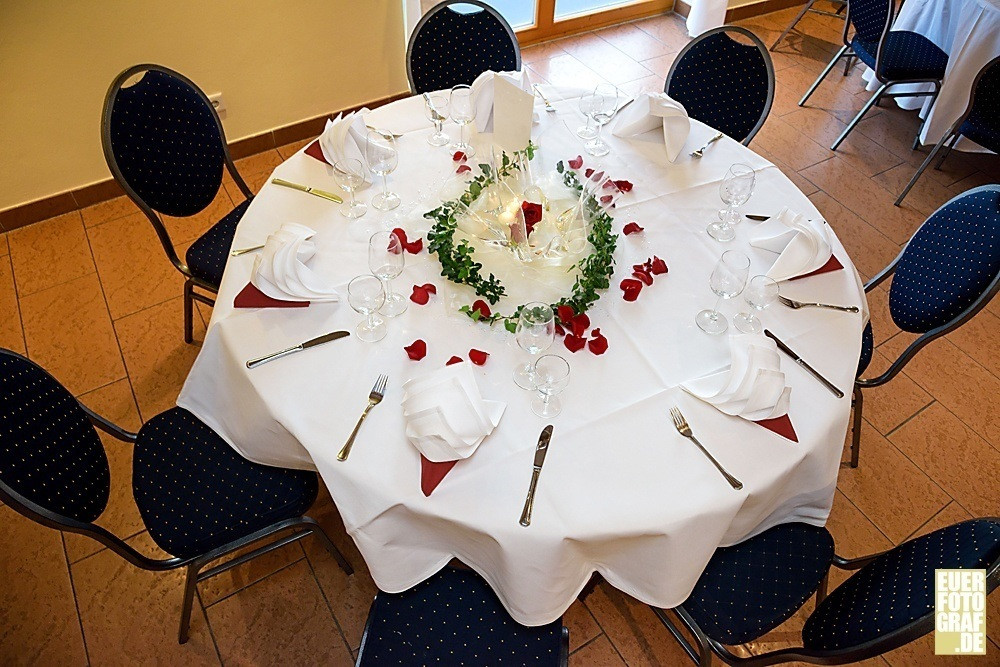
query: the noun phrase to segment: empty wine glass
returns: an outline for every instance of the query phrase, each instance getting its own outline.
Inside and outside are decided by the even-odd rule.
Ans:
[[[584,145],[587,154],[597,156],[607,155],[610,151],[610,146],[601,138],[601,128],[611,120],[617,109],[619,94],[617,87],[611,84],[599,84],[595,89],[592,95],[592,102],[589,115],[593,120],[596,126],[596,132],[593,138]]]
[[[720,220],[710,224],[707,229],[708,234],[719,241],[731,241],[735,235],[733,226],[740,221],[736,210],[750,198],[755,184],[755,171],[746,164],[736,163],[730,167],[720,186],[720,197],[727,206],[726,210],[720,213]]]
[[[356,332],[359,339],[365,342],[376,342],[382,339],[386,334],[386,328],[385,321],[377,316],[378,309],[383,305],[385,296],[381,280],[373,275],[361,275],[352,279],[348,285],[348,301],[353,310],[365,316],[366,319],[357,325]]]
[[[757,275],[750,279],[744,293],[744,300],[750,308],[746,313],[742,312],[734,317],[735,326],[740,331],[746,333],[760,333],[763,327],[759,319],[755,316],[754,311],[762,311],[776,301],[779,291],[779,287],[776,281],[764,275]]]
[[[714,309],[700,311],[696,317],[696,324],[707,333],[715,335],[725,332],[728,327],[728,321],[718,310],[722,300],[736,297],[742,292],[746,284],[749,270],[750,260],[746,255],[738,251],[726,251],[721,257],[711,275],[710,282],[711,289],[718,297]]]
[[[592,139],[597,135],[597,131],[594,126],[591,112],[593,105],[593,94],[588,94],[581,97],[579,101],[579,109],[586,119],[586,123],[578,128],[577,127],[576,133],[579,138],[588,140]]]
[[[375,130],[369,130],[366,137],[366,156],[370,169],[373,173],[382,177],[382,192],[372,197],[372,205],[377,209],[385,211],[391,210],[399,206],[400,202],[399,196],[389,191],[387,185],[388,174],[395,170],[398,164],[398,153],[393,136]]]
[[[553,354],[548,354],[539,357],[534,366],[535,387],[539,394],[531,403],[531,409],[538,416],[547,418],[557,416],[561,411],[561,403],[558,395],[568,386],[570,373],[569,363],[563,357]]]
[[[435,132],[428,137],[428,144],[439,147],[447,145],[451,140],[449,136],[443,131],[443,123],[448,119],[449,99],[448,95],[441,93],[423,94],[425,105],[425,112],[428,118],[434,124]]]
[[[553,309],[549,305],[539,302],[531,302],[524,305],[521,309],[515,331],[515,339],[519,347],[533,357],[549,348],[554,340],[555,325]],[[530,390],[536,387],[534,375],[534,366],[530,358],[526,363],[519,365],[514,369],[513,376],[515,384],[522,389]]]
[[[401,314],[407,310],[407,301],[402,295],[393,292],[391,281],[400,275],[405,265],[405,253],[401,242],[397,235],[390,231],[381,231],[373,234],[369,241],[369,268],[374,276],[378,277],[383,282],[384,302],[380,310],[381,314],[391,317]]]
[[[351,158],[335,162],[333,167],[335,180],[339,186],[350,195],[349,201],[340,208],[341,213],[348,218],[355,219],[364,215],[367,211],[367,204],[356,200],[355,191],[365,183],[364,166],[360,160]]]
[[[462,152],[469,157],[475,155],[475,149],[466,141],[465,134],[466,127],[474,121],[476,113],[474,96],[471,86],[462,84],[453,87],[450,94],[449,109],[451,119],[459,125],[460,129],[459,141],[452,145],[453,150]]]

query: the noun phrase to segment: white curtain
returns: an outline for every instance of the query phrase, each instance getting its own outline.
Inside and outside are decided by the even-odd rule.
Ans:
[[[727,0],[688,0],[691,8],[686,24],[690,36],[695,37],[708,30],[723,25],[728,4]]]

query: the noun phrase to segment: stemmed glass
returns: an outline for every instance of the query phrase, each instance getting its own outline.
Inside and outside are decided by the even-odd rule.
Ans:
[[[538,416],[547,418],[557,416],[561,411],[561,403],[558,396],[568,385],[570,373],[569,363],[561,356],[553,354],[548,354],[539,357],[534,366],[535,386],[539,394],[531,403],[531,409]]]
[[[576,133],[579,138],[589,140],[597,136],[597,131],[594,127],[591,112],[593,105],[593,94],[589,94],[581,97],[579,101],[579,106],[581,113],[586,117],[586,123],[578,128],[577,127]]]
[[[759,319],[755,316],[754,311],[762,311],[776,301],[779,291],[779,286],[774,280],[764,275],[758,275],[751,278],[744,293],[744,300],[750,308],[746,313],[741,312],[733,318],[737,329],[744,333],[760,333],[763,327]]]
[[[348,158],[337,162],[333,165],[335,182],[351,196],[346,206],[342,205],[340,210],[343,216],[353,219],[359,218],[367,212],[367,204],[356,200],[355,191],[363,185],[365,181],[363,164],[359,159]]]
[[[348,285],[348,297],[349,303],[353,310],[365,316],[366,319],[357,326],[356,333],[360,340],[367,342],[377,342],[386,336],[386,328],[385,321],[377,316],[377,312],[384,302],[385,296],[381,280],[373,275],[361,275],[352,279]]]
[[[382,192],[372,197],[372,205],[377,209],[385,211],[392,210],[400,205],[400,197],[387,189],[387,176],[398,166],[398,153],[395,143],[395,139],[390,135],[374,130],[369,130],[366,137],[366,146],[365,151],[370,170],[375,174],[381,176],[383,185]]]
[[[544,351],[550,347],[554,339],[555,327],[554,314],[551,306],[540,302],[531,302],[524,305],[521,309],[515,332],[515,339],[519,347],[530,355],[532,359],[516,367],[513,373],[513,378],[516,385],[523,389],[530,390],[536,388],[533,360],[534,356]]]
[[[476,115],[474,95],[471,86],[462,84],[453,87],[450,94],[449,109],[451,119],[460,126],[459,141],[452,145],[453,150],[462,152],[469,157],[475,155],[475,149],[466,141],[465,134],[466,126],[472,123]]]
[[[597,156],[607,155],[610,151],[610,147],[601,137],[601,128],[611,120],[617,108],[619,96],[617,87],[611,84],[599,84],[595,89],[591,97],[592,101],[589,112],[589,116],[596,125],[596,131],[594,137],[584,145],[587,154]]]
[[[720,220],[710,224],[707,229],[708,234],[717,240],[723,242],[732,240],[735,236],[733,226],[739,222],[739,217],[736,210],[750,198],[755,184],[755,171],[746,164],[735,163],[729,169],[720,186],[720,197],[727,206],[725,211],[720,212]]]
[[[374,276],[378,277],[383,283],[384,303],[379,311],[390,318],[401,314],[407,310],[407,301],[402,295],[393,292],[391,281],[400,275],[405,265],[405,253],[401,242],[397,235],[390,231],[382,231],[372,234],[369,243],[369,268]]]
[[[738,251],[726,251],[721,257],[711,275],[710,282],[711,289],[719,297],[713,309],[707,309],[698,313],[696,317],[696,324],[707,333],[715,335],[725,332],[728,327],[728,321],[718,310],[722,300],[736,297],[742,292],[746,284],[749,270],[750,260],[746,255]]]
[[[438,147],[447,145],[451,140],[449,136],[443,131],[443,123],[448,119],[449,97],[443,93],[435,93],[433,94],[424,94],[425,108],[425,112],[428,118],[434,123],[435,132],[428,137],[428,144]]]

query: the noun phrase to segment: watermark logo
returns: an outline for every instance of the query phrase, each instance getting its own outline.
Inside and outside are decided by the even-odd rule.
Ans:
[[[986,571],[982,569],[935,569],[935,655],[986,655]]]

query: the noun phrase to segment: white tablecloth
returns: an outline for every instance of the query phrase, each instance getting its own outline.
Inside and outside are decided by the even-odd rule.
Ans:
[[[557,339],[554,350],[571,360],[572,375],[541,478],[530,529],[517,524],[530,476],[535,442],[545,421],[530,413],[530,394],[512,384],[511,369],[525,357],[513,347],[510,335],[449,311],[436,257],[412,254],[396,289],[409,295],[410,285],[433,282],[440,290],[427,307],[410,303],[408,312],[390,321],[386,339],[367,345],[353,336],[247,371],[244,361],[335,329],[353,329],[360,319],[346,304],[346,282],[367,271],[365,225],[393,222],[374,209],[359,221],[347,222],[328,201],[268,184],[257,195],[238,227],[234,247],[259,244],[286,220],[316,228],[317,262],[336,271],[344,301],[294,309],[235,310],[232,300],[247,283],[254,260],[252,253],[229,261],[203,347],[178,400],[247,457],[260,463],[318,469],[380,589],[396,593],[417,584],[456,556],[486,577],[514,618],[528,625],[547,623],[561,615],[596,570],[613,585],[644,602],[670,607],[684,601],[714,550],[788,520],[823,525],[831,508],[851,399],[838,399],[788,359],[781,360],[792,389],[790,414],[800,439],[798,445],[754,424],[722,414],[682,392],[677,385],[727,363],[728,339],[704,334],[694,324],[695,313],[715,302],[707,281],[722,250],[740,247],[752,257],[752,275],[765,272],[775,256],[746,243],[750,224],[740,224],[736,241],[720,245],[703,231],[720,207],[718,183],[731,163],[744,160],[759,169],[758,187],[746,210],[772,214],[785,204],[815,217],[819,213],[779,170],[735,141],[723,138],[698,162],[686,155],[714,132],[696,121],[682,157],[672,166],[654,145],[607,136],[614,152],[600,163],[615,176],[635,182],[615,212],[617,229],[633,219],[646,228],[644,234],[620,238],[613,286],[589,314],[611,343],[606,355],[570,354]],[[400,385],[407,379],[441,366],[453,355],[466,356],[472,347],[490,352],[489,361],[475,371],[485,397],[509,403],[499,427],[470,458],[458,464],[429,498],[421,494],[419,456],[404,436]],[[862,318],[842,313],[774,307],[763,313],[765,323],[839,386],[850,390],[859,354]],[[448,149],[431,149],[420,100],[412,97],[371,113],[369,123],[400,133],[400,161],[390,183],[403,197],[404,208],[431,209],[440,181],[456,169]],[[577,102],[556,90],[543,88],[561,111],[541,114],[532,134],[541,147],[534,163],[536,173],[583,151],[580,141],[567,130],[578,125]],[[834,251],[848,269],[783,285],[788,296],[864,306],[860,280],[838,240]],[[703,442],[746,485],[742,493],[732,490],[699,451],[673,430],[666,411],[678,404]],[[632,303],[624,303],[617,283],[653,253],[667,260],[670,269]],[[300,152],[275,169],[274,176],[334,191],[329,167]],[[380,372],[390,376],[386,400],[371,412],[347,463],[335,459]],[[402,348],[418,338],[426,340],[429,354],[420,362],[409,361]],[[428,227],[404,215],[410,231]]]

